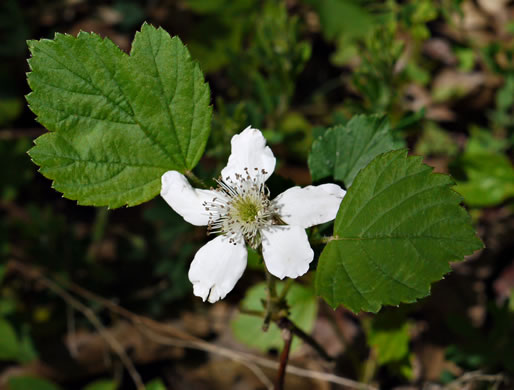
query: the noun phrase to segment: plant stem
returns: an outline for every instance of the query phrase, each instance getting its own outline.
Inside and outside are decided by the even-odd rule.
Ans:
[[[264,267],[266,276],[267,286],[267,294],[266,309],[266,313],[263,324],[262,329],[265,333],[269,328],[269,326],[275,311],[275,303],[277,295],[276,290],[275,280],[273,276],[269,272],[266,267]]]
[[[276,280],[274,276],[264,267],[267,285],[267,291],[266,310],[264,314],[264,319],[262,329],[265,333],[269,329],[269,325],[273,320],[283,332],[286,331],[297,336],[312,347],[325,360],[330,361],[334,360],[324,349],[320,344],[316,342],[313,338],[302,330],[288,318],[288,308],[286,300],[287,294],[293,283],[293,279],[288,279],[279,296],[277,295]],[[248,314],[260,316],[264,313],[256,311],[249,312],[245,310]]]
[[[311,346],[322,358],[328,361],[332,361],[335,359],[328,354],[325,350],[316,340],[306,333],[295,324],[288,318],[284,317],[278,321],[277,325],[282,329],[287,329],[291,331],[295,335]]]
[[[293,284],[293,279],[288,278],[285,283],[285,285],[280,294],[278,298],[279,302],[285,301],[286,299],[287,294]]]
[[[275,280],[274,276],[268,271],[266,267],[264,267],[265,269],[266,279],[268,287],[268,291],[272,299],[277,297],[277,294]]]
[[[98,254],[99,246],[104,237],[107,226],[108,225],[109,211],[107,207],[101,207],[96,209],[96,214],[92,229],[92,238],[86,256],[87,261],[91,262],[95,260],[95,259]]]
[[[284,341],[284,347],[281,353],[280,358],[279,366],[276,383],[275,390],[283,390],[284,386],[286,369],[289,357],[290,350],[293,337],[292,332],[288,329],[282,329],[282,337]]]
[[[367,383],[368,383],[372,380],[375,375],[378,368],[378,364],[377,360],[376,353],[373,349],[368,358],[364,363],[362,366],[362,370],[360,375],[359,376],[361,380],[362,378],[362,382]]]
[[[241,307],[238,309],[241,314],[244,314],[262,318],[266,317],[265,316],[265,312],[254,310],[246,309]]]
[[[318,239],[314,239],[310,240],[311,245],[315,245],[326,244],[333,240],[339,238],[336,236],[325,236]]]
[[[185,175],[194,185],[203,189],[208,189],[209,187],[199,178],[191,171],[187,171],[186,170]]]

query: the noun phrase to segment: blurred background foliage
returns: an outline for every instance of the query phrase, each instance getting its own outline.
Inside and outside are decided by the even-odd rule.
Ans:
[[[0,315],[0,388],[15,390],[95,389],[135,389],[119,360],[99,336],[100,330],[61,293],[82,286],[121,306],[221,346],[275,355],[280,346],[277,328],[260,334],[260,319],[238,314],[237,307],[260,309],[262,266],[250,255],[250,270],[225,301],[212,306],[195,299],[186,274],[193,255],[206,239],[204,230],[185,223],[159,198],[137,208],[112,210],[79,207],[50,188],[50,182],[37,173],[26,153],[33,139],[44,132],[26,105],[27,39],[52,38],[55,32],[95,31],[128,51],[135,31],[145,20],[181,37],[203,70],[210,85],[215,115],[207,152],[196,172],[202,178],[216,177],[230,151],[230,137],[250,124],[263,130],[278,159],[277,174],[269,184],[274,195],[293,183],[304,185],[312,183],[306,161],[313,140],[331,126],[345,123],[356,113],[387,114],[397,137],[404,139],[413,154],[421,154],[437,172],[452,173],[487,249],[454,266],[454,272],[433,287],[433,295],[414,304],[385,309],[377,315],[353,315],[341,307],[334,312],[313,296],[309,274],[291,286],[290,303],[299,302],[292,316],[336,358],[334,373],[389,388],[411,385],[414,389],[430,383],[435,388],[512,388],[514,384],[514,223],[513,212],[514,184],[513,152],[514,132],[514,4],[507,0],[239,0],[61,0],[5,0],[0,3]],[[104,304],[75,290],[81,301],[128,353],[149,389],[232,388],[262,388],[262,384],[238,365],[198,351],[152,345]],[[296,344],[292,362],[307,367],[321,367],[314,351]],[[288,377],[289,386],[296,389],[329,388],[328,384]],[[316,239],[329,225],[311,231]]]

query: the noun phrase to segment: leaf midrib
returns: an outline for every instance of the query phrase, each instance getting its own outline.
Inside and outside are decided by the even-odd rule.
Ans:
[[[329,238],[328,242],[333,241],[362,241],[385,240],[396,240],[396,239],[400,240],[423,239],[446,240],[464,242],[470,242],[466,239],[459,239],[454,237],[440,236],[442,237],[437,236],[425,235],[412,235],[414,236],[406,235],[389,235],[369,237],[341,237],[337,235]]]
[[[60,65],[66,70],[75,76],[79,78],[89,85],[108,101],[115,107],[133,119],[143,133],[151,142],[155,146],[162,151],[164,155],[169,162],[173,163],[176,161],[171,154],[155,139],[151,136],[149,131],[145,130],[141,123],[136,116],[130,100],[126,98],[115,76],[100,58],[100,61],[106,70],[111,74],[111,78],[130,108],[132,113],[127,111],[95,85],[91,79],[87,79],[72,70],[64,63],[56,59],[45,50],[40,47],[37,49]],[[130,57],[123,52],[121,59],[130,61]],[[98,58],[99,56],[96,50],[92,50],[96,57]],[[172,131],[176,138],[176,131]],[[162,85],[159,83],[162,93]],[[153,58],[156,67],[155,58]],[[174,124],[172,123],[174,130],[175,130]],[[183,167],[186,167],[185,162]],[[152,49],[152,55],[153,53],[153,47]],[[169,113],[169,107],[168,109],[168,115]],[[184,159],[182,155],[183,161]]]
[[[373,200],[375,199],[391,187],[397,184],[414,176],[422,174],[426,174],[427,170],[418,171],[409,175],[403,177],[399,180],[395,180],[385,187],[381,189],[378,193],[374,193],[373,196],[363,203],[355,213],[355,214],[350,221],[351,222],[345,223],[345,226],[350,226],[361,213],[364,208]],[[387,162],[389,163],[383,168],[387,168],[394,160],[396,159],[392,159]],[[375,186],[380,178],[380,177],[375,181]],[[385,169],[379,174],[382,175],[385,171]],[[341,207],[345,206],[344,205],[344,198],[343,202]],[[349,191],[354,187],[352,186]]]
[[[160,91],[160,95],[164,100],[166,109],[166,113],[168,117],[170,123],[172,127],[171,132],[174,137],[179,150],[181,151],[180,156],[181,156],[184,168],[187,168],[187,162],[182,150],[182,146],[178,137],[176,126],[172,115],[169,106],[171,102],[176,94],[176,89],[174,94],[170,102],[167,101],[162,80],[159,68],[157,65],[156,58],[160,50],[161,40],[162,38],[160,33],[159,36],[159,40],[158,49],[156,53],[154,53],[154,47],[152,43],[152,39],[150,37],[148,40],[152,54],[152,58],[153,64],[155,68],[155,72],[157,76],[158,84]],[[177,89],[179,82],[177,77],[176,84]],[[178,70],[178,63],[177,68]]]
[[[138,167],[158,169],[163,169],[165,170],[170,168],[167,167],[156,165],[136,163],[129,163],[116,161],[112,161],[92,160],[80,158],[76,158],[68,156],[36,152],[36,156],[41,156],[54,158],[57,157],[62,159],[71,160],[74,162],[80,162],[97,164],[116,165],[122,165],[130,167]]]

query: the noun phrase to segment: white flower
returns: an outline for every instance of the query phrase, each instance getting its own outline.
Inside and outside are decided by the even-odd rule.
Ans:
[[[176,171],[168,171],[162,177],[161,195],[171,207],[189,223],[199,226],[208,226],[209,233],[220,233],[217,237],[203,246],[195,255],[188,274],[194,288],[194,294],[212,303],[224,298],[233,288],[242,275],[247,263],[246,243],[256,249],[261,245],[265,264],[270,273],[281,279],[285,277],[295,278],[306,273],[314,254],[310,246],[305,229],[334,219],[345,191],[335,184],[290,188],[271,201],[265,182],[274,171],[276,160],[260,130],[249,127],[231,139],[231,154],[218,182],[218,188],[209,190],[193,188],[182,174]]]

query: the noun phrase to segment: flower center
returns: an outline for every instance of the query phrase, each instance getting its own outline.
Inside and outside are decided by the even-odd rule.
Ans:
[[[253,199],[241,198],[236,201],[233,205],[233,212],[238,214],[235,218],[239,218],[242,222],[247,223],[254,222],[257,218],[260,211],[262,205],[253,201]]]
[[[261,244],[260,230],[266,226],[272,225],[278,210],[274,208],[269,198],[269,191],[264,183],[266,171],[255,168],[251,176],[249,171],[246,167],[243,174],[235,174],[235,180],[229,177],[217,179],[218,186],[215,190],[220,194],[209,202],[204,202],[205,210],[209,213],[208,234],[219,233],[224,234],[230,237],[230,242],[235,244],[241,234],[246,242],[255,249]]]

